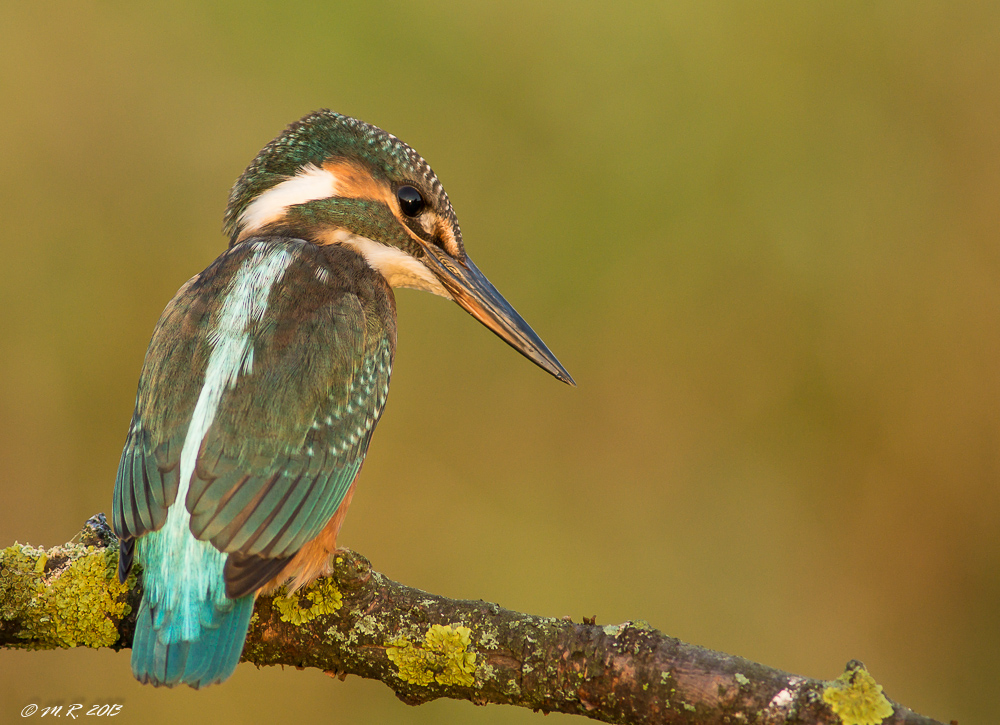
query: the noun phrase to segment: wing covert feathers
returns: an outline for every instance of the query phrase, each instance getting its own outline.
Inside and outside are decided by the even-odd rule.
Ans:
[[[338,509],[360,468],[372,433],[385,404],[395,344],[395,310],[391,290],[355,253],[338,247],[326,248],[291,239],[250,240],[238,244],[180,290],[159,321],[143,370],[136,410],[119,468],[113,512],[114,529],[125,543],[162,527],[179,489],[179,463],[186,432],[205,378],[214,343],[222,335],[246,337],[250,357],[222,393],[200,449],[185,500],[192,535],[229,554],[224,574],[230,598],[254,591],[276,576],[305,544],[319,535]],[[248,316],[242,329],[218,331],[225,295],[234,293],[231,282],[260,245],[285,245],[292,259],[266,295],[266,311],[258,317]],[[123,548],[126,573],[132,555]]]

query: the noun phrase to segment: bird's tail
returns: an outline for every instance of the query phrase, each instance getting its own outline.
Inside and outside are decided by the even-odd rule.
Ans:
[[[144,595],[140,606],[133,643],[131,664],[134,676],[141,682],[161,686],[173,687],[178,684],[186,684],[196,689],[223,681],[231,675],[240,659],[253,610],[254,594],[232,600],[233,607],[224,612],[216,609],[211,624],[203,622],[197,638],[190,641],[178,639],[169,642],[170,627],[154,627],[154,613]]]

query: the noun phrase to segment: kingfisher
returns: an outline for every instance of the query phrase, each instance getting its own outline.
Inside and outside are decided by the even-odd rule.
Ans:
[[[184,684],[197,688],[221,682],[232,674],[241,656],[256,595],[286,585],[291,592],[330,572],[332,554],[373,432],[386,403],[396,342],[395,288],[416,288],[453,300],[513,348],[561,381],[575,385],[567,370],[467,256],[459,224],[445,190],[426,161],[409,146],[376,126],[325,109],[296,121],[263,148],[233,186],[223,222],[229,248],[179,289],[158,320],[142,367],[134,411],[118,469],[113,500],[113,527],[120,541],[118,575],[123,583],[135,561],[143,567],[143,589],[132,649],[131,668],[138,681],[164,687]]]

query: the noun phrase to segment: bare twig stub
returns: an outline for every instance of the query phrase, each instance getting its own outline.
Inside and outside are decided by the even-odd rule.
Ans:
[[[605,626],[518,613],[487,602],[448,599],[399,584],[372,570],[364,556],[345,550],[336,556],[334,574],[289,598],[281,594],[258,598],[242,660],[257,664],[318,668],[341,677],[352,674],[385,682],[405,703],[418,704],[442,697],[578,714],[612,723],[821,723],[857,725],[936,723],[886,699],[862,664],[853,661],[838,680],[822,681],[791,675],[745,659],[695,646],[665,635],[640,620]],[[69,544],[44,550],[16,544],[0,552],[0,646],[31,649],[79,646],[130,647],[142,575],[119,585],[116,577],[117,541],[99,514]]]

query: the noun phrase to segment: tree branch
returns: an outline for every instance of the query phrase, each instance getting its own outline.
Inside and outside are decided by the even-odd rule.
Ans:
[[[257,665],[287,665],[318,668],[343,679],[348,673],[382,681],[404,702],[415,705],[442,697],[576,714],[611,723],[818,723],[835,725],[924,724],[937,723],[883,697],[880,688],[860,663],[852,661],[840,678],[831,682],[799,677],[737,657],[681,642],[638,620],[607,626],[522,614],[482,601],[452,600],[399,584],[374,571],[365,557],[345,549],[336,556],[334,574],[289,598],[280,594],[258,598],[242,658]],[[0,647],[34,649],[80,646],[123,648],[131,645],[141,590],[133,574],[123,586],[116,581],[117,541],[100,513],[70,543],[47,550],[16,544],[0,552]]]

